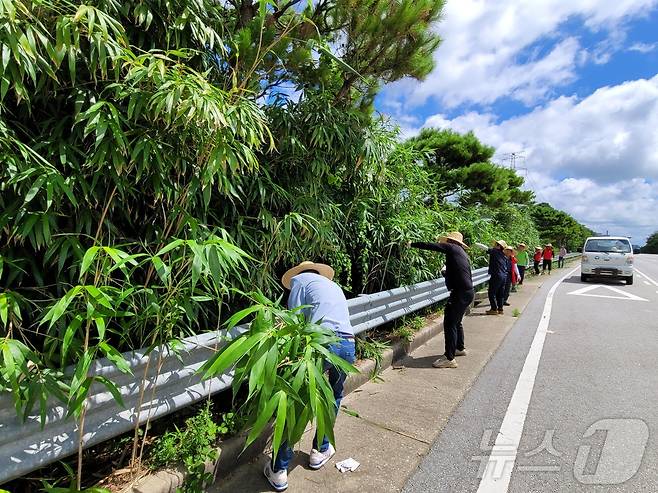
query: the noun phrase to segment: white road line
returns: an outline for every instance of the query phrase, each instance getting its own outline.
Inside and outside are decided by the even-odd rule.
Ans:
[[[596,284],[596,285],[589,286],[567,293],[569,295],[573,295],[591,297],[595,297],[626,300],[643,301],[650,301],[626,291],[616,288],[612,286]],[[595,290],[607,290],[617,294],[617,296],[597,294],[589,293]]]
[[[487,465],[479,485],[478,493],[507,493],[515,463],[529,405],[533,390],[547,331],[549,326],[554,294],[563,281],[574,274],[579,268],[578,266],[560,279],[550,290],[547,296],[540,321],[510,402],[494,446],[492,448]]]
[[[658,282],[657,282],[649,277],[648,275],[642,272],[637,269],[635,269],[635,273],[636,272],[646,279],[647,281],[657,287],[658,287]]]

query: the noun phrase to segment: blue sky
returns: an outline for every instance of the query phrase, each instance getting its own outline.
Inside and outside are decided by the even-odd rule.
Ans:
[[[534,190],[538,197],[568,212],[597,231],[631,235],[634,242],[643,243],[647,236],[658,228],[654,215],[658,212],[658,0],[448,0],[442,21],[435,28],[445,40],[435,55],[436,68],[424,81],[406,80],[387,86],[377,99],[378,109],[398,122],[404,136],[414,135],[423,127],[451,128],[462,132],[473,130],[481,140],[498,148],[497,159],[502,162],[507,153],[523,151],[523,172],[528,187]]]

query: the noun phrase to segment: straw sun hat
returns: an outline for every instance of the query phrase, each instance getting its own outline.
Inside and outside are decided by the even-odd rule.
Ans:
[[[445,235],[446,236],[441,236],[438,241],[440,243],[445,243],[449,240],[451,240],[465,248],[469,247],[464,243],[463,239],[463,235],[459,232],[450,232]]]
[[[503,249],[509,248],[509,245],[503,240],[497,240],[493,242],[495,243],[493,244],[498,245],[503,247]]]
[[[282,277],[281,282],[286,289],[290,289],[291,278],[306,270],[313,270],[332,281],[334,276],[334,272],[333,268],[325,264],[317,263],[309,261],[304,261],[285,272]]]

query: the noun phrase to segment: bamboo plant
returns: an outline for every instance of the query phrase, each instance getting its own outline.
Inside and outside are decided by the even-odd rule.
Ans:
[[[333,430],[337,411],[333,391],[324,373],[327,365],[332,365],[348,374],[359,372],[355,367],[327,349],[339,340],[331,330],[308,321],[301,312],[301,307],[291,311],[286,310],[259,293],[254,293],[254,305],[235,314],[228,320],[227,329],[231,328],[251,317],[248,331],[238,338],[229,342],[199,369],[205,379],[217,376],[232,368],[234,372],[232,388],[235,397],[243,387],[248,390],[243,402],[236,401],[238,411],[244,418],[249,431],[244,445],[245,449],[267,430],[268,423],[273,422],[273,451],[275,458],[282,443],[293,445],[299,442],[308,425],[315,421],[317,437],[328,436],[330,443],[335,443]]]

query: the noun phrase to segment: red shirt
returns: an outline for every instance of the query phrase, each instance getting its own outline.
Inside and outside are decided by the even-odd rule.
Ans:
[[[553,252],[552,248],[545,248],[543,252],[543,259],[548,260],[552,260],[553,256]]]
[[[532,260],[539,261],[542,259],[542,252],[540,251],[537,251],[534,255]]]

